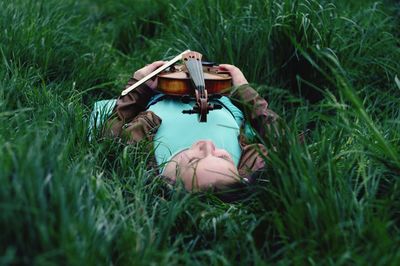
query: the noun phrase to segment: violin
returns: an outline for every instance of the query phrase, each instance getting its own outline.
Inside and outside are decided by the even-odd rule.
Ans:
[[[207,63],[202,63],[202,55],[197,52],[186,50],[162,66],[146,76],[122,92],[121,95],[125,95],[151,78],[158,77],[158,86],[156,90],[165,94],[184,98],[188,100],[188,97],[195,98],[195,103],[191,110],[184,110],[183,113],[190,114],[198,113],[199,122],[207,122],[207,114],[213,110],[223,108],[219,105],[209,103],[209,97],[221,97],[221,95],[229,93],[232,83],[232,79],[228,72],[220,71],[218,67]],[[180,60],[184,62],[180,65],[173,65]]]
[[[195,86],[191,79],[191,76],[184,64],[172,66],[166,70],[157,75],[158,79],[158,85],[156,90],[163,93],[170,95],[178,96],[185,95],[191,95],[195,93]],[[216,66],[212,65],[214,63],[202,62],[202,70],[204,74],[205,89],[207,90],[209,95],[216,95],[220,94],[223,95],[228,94],[230,89],[232,85],[232,79],[228,72],[222,71]]]

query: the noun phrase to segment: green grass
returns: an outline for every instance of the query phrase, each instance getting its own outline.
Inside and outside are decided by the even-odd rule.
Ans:
[[[118,1],[56,1],[0,0],[0,229],[0,265],[28,264],[45,265],[152,265],[156,264],[223,265],[303,264],[310,265],[398,265],[400,261],[400,156],[400,33],[400,5],[395,1],[318,1],[314,0],[254,1],[233,0],[193,1],[130,0]],[[144,146],[127,146],[99,136],[89,143],[87,124],[95,100],[116,98],[133,71],[151,61],[168,58],[187,48],[201,52],[209,60],[237,65],[260,93],[268,99],[271,108],[284,118],[287,134],[277,138],[262,137],[270,152],[265,173],[246,200],[226,204],[213,194],[188,194],[179,186],[171,188],[156,178],[158,171],[145,167],[150,155]],[[304,145],[297,142],[296,134],[307,127],[313,130]]]

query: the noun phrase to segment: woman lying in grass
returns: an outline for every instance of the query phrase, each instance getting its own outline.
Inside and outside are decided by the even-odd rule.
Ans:
[[[234,186],[240,182],[253,183],[257,172],[264,168],[264,160],[267,153],[265,147],[261,144],[248,144],[244,135],[245,127],[244,116],[261,137],[266,137],[266,130],[274,126],[278,116],[268,108],[267,102],[253,89],[249,85],[241,70],[232,65],[224,64],[218,66],[223,70],[229,72],[232,77],[233,88],[230,93],[229,98],[224,96],[216,100],[223,108],[209,112],[206,123],[199,123],[196,115],[183,114],[182,110],[190,109],[191,103],[184,103],[179,99],[168,97],[155,91],[157,84],[157,80],[150,80],[125,96],[119,98],[111,116],[107,122],[105,133],[110,136],[121,138],[128,143],[133,143],[143,140],[150,140],[154,144],[156,162],[160,169],[161,175],[174,184],[180,178],[188,191],[194,191],[212,189],[223,190]],[[126,87],[130,86],[164,64],[164,61],[157,61],[136,71]]]

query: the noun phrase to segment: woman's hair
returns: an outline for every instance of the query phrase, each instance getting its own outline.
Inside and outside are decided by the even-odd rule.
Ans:
[[[241,178],[240,181],[231,184],[227,187],[222,190],[216,189],[214,191],[217,197],[223,201],[229,203],[240,201],[248,198],[252,196],[256,192],[257,182],[262,176],[264,172],[263,169],[261,169],[249,175],[247,178]]]

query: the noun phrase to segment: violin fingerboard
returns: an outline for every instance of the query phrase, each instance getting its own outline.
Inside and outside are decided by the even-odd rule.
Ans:
[[[199,92],[204,92],[205,88],[205,83],[204,78],[203,67],[201,61],[201,54],[196,52],[189,52],[183,56],[183,60],[187,68],[193,82],[197,90],[201,91]]]

